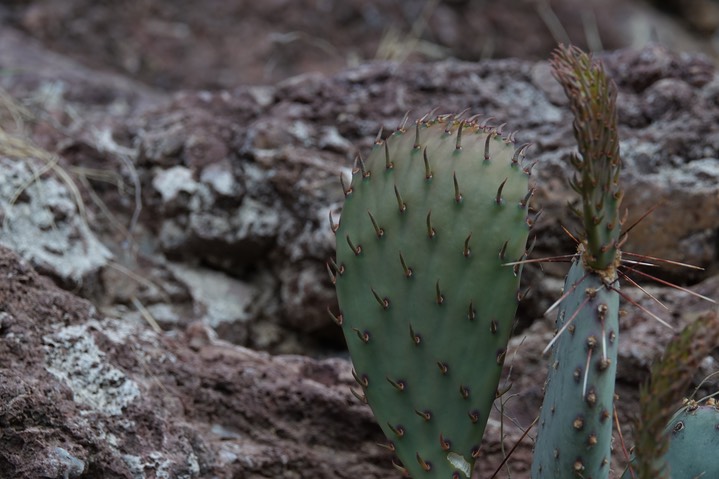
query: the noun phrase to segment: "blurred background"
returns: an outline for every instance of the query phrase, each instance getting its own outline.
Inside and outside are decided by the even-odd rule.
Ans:
[[[227,88],[243,84],[271,84],[304,72],[329,73],[370,60],[423,61],[452,58],[468,61],[507,57],[546,59],[556,42],[571,42],[590,50],[614,49],[657,42],[677,51],[702,52],[715,59],[718,52],[719,2],[712,0],[410,0],[135,0],[113,1],[81,0],[6,0],[0,7],[0,22],[24,31],[53,51],[75,58],[93,68],[123,73],[160,90]]]

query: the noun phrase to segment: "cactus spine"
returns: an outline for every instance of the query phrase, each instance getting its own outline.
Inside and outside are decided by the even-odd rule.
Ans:
[[[397,468],[415,478],[469,478],[495,395],[518,300],[519,268],[503,265],[524,256],[529,227],[529,170],[521,165],[526,147],[514,148],[513,135],[502,135],[502,128],[442,115],[435,119],[418,121],[413,129],[398,128],[385,142],[379,136],[367,160],[358,159],[350,186],[344,185],[346,199],[339,224],[331,225],[336,235],[337,258],[328,266],[338,294],[340,313],[332,316],[342,326],[361,391],[355,395],[368,402],[390,443],[386,446],[400,458]]]
[[[553,73],[566,92],[575,118],[573,125],[580,155],[575,155],[571,161],[577,172],[570,184],[582,199],[582,208],[576,212],[583,221],[583,237],[567,277],[557,319],[558,332],[554,339],[532,466],[532,478],[570,478],[597,479],[608,478],[619,325],[619,297],[617,269],[620,259],[621,226],[618,210],[622,195],[618,182],[621,162],[617,134],[616,87],[606,76],[602,67],[576,48],[559,47],[552,59]]]

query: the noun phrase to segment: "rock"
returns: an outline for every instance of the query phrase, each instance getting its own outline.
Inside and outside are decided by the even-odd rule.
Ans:
[[[245,128],[233,130],[230,103],[253,99],[247,90],[239,87],[229,98],[225,94],[179,95],[174,103],[141,117],[140,138],[143,151],[155,151],[168,125],[157,118],[191,115],[192,122],[169,127],[185,139],[214,134],[215,141],[227,141],[226,150],[243,145],[229,160],[235,192],[222,196],[212,187],[201,186],[184,200],[184,206],[176,210],[174,203],[149,199],[145,203],[159,215],[161,247],[168,254],[197,258],[251,283],[250,272],[269,263],[281,291],[272,307],[281,314],[280,325],[315,337],[334,338],[325,309],[333,300],[333,292],[324,270],[324,261],[332,254],[333,240],[328,228],[330,210],[338,221],[342,195],[337,180],[340,170],[351,167],[356,151],[367,151],[376,131],[383,127],[387,132],[399,125],[410,103],[418,116],[431,110],[437,97],[443,97],[443,111],[462,111],[467,104],[482,103],[486,111],[519,130],[517,143],[532,142],[528,157],[536,161],[534,204],[545,212],[537,227],[537,250],[550,255],[563,254],[573,248],[559,224],[572,226],[576,220],[567,214],[565,201],[574,197],[565,183],[572,171],[567,159],[574,148],[570,115],[545,64],[508,60],[475,64],[442,61],[428,65],[369,64],[328,78],[315,74],[294,78],[279,85],[270,104],[251,109],[251,119]],[[602,56],[620,87],[621,105],[631,105],[635,112],[621,117],[625,193],[624,205],[629,209],[628,226],[656,204],[664,205],[634,227],[627,248],[640,254],[651,254],[708,267],[716,261],[715,240],[719,224],[715,167],[718,144],[708,132],[715,106],[694,99],[713,95],[713,67],[696,56],[674,55],[653,45],[642,52],[619,52]],[[151,163],[157,176],[192,161],[206,168],[219,162],[201,155],[192,158],[179,154],[173,156]],[[331,130],[358,147],[354,149],[326,147]],[[707,276],[692,270],[671,270],[671,276],[680,281],[695,281]],[[191,169],[193,179],[203,175],[200,167],[181,167]],[[643,77],[626,63],[643,68]],[[185,144],[176,151],[187,151]]]
[[[317,360],[298,356],[271,356],[217,340],[215,334],[197,322],[184,333],[162,335],[152,332],[140,321],[101,318],[90,304],[49,284],[11,251],[0,247],[0,271],[5,279],[0,284],[0,300],[5,307],[0,346],[3,367],[0,371],[0,478],[42,477],[63,478],[83,476],[123,478],[138,477],[308,477],[383,478],[392,475],[390,459],[373,444],[382,437],[367,407],[360,405],[348,390],[353,381],[348,361],[340,359]]]
[[[29,146],[24,156],[14,158],[0,157],[0,167],[3,171],[3,180],[0,184],[0,207],[3,224],[0,233],[0,243],[13,248],[36,267],[68,289],[93,289],[92,283],[97,279],[100,269],[106,266],[112,255],[96,236],[88,224],[83,202],[74,185],[67,175],[64,182],[57,177],[40,177],[39,171],[56,168],[50,158],[38,159]]]

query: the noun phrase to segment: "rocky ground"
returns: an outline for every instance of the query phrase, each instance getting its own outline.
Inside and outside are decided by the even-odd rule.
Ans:
[[[353,382],[341,335],[325,311],[336,302],[324,265],[335,249],[328,216],[341,214],[340,172],[348,172],[357,153],[367,151],[380,127],[390,133],[409,111],[413,118],[431,111],[483,113],[517,131],[517,143],[531,142],[535,206],[545,211],[536,225],[535,258],[573,252],[573,243],[561,228],[577,226],[565,204],[574,198],[566,183],[573,144],[570,112],[545,60],[558,37],[613,50],[598,54],[617,83],[628,224],[657,208],[634,228],[625,250],[696,264],[704,270],[669,267],[652,273],[705,295],[719,298],[719,81],[711,45],[713,2],[693,2],[707,14],[679,19],[637,2],[611,0],[612,9],[624,13],[619,24],[586,2],[350,1],[180,2],[154,0],[129,4],[67,0],[10,2],[0,8],[0,216],[0,388],[0,478],[397,478],[388,454],[374,444],[383,438],[369,411],[348,392]],[[521,305],[505,371],[513,393],[489,424],[475,478],[489,477],[538,413],[545,365],[540,353],[552,335],[553,318],[541,315],[559,295],[566,264],[527,268],[524,280],[533,292]],[[639,309],[627,306],[620,347],[618,418],[629,444],[639,385],[672,333]],[[646,287],[666,308],[627,283],[625,293],[678,328],[703,317],[712,306],[687,293],[657,283]],[[527,478],[533,438],[530,432],[497,477]],[[712,355],[696,373],[697,382],[718,368]],[[676,52],[645,39],[669,37]],[[617,448],[615,470],[627,462]]]

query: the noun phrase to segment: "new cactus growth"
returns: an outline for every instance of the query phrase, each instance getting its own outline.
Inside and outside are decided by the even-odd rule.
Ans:
[[[386,141],[379,136],[367,160],[358,159],[350,184],[343,183],[346,198],[339,224],[331,224],[336,236],[337,258],[328,266],[338,294],[340,313],[332,315],[342,327],[353,362],[355,377],[361,389],[355,394],[369,404],[389,441],[387,447],[401,459],[397,468],[415,478],[457,478],[470,476],[497,388],[517,306],[520,268],[503,265],[524,256],[531,219],[529,213],[529,169],[522,165],[525,147],[514,148],[513,135],[503,135],[502,128],[444,115],[434,119],[418,121],[411,129],[398,128]]]
[[[572,163],[578,172],[570,184],[580,195],[583,204],[577,213],[583,221],[583,237],[566,279],[557,319],[557,334],[553,340],[549,371],[539,423],[532,467],[532,478],[568,478],[599,479],[608,477],[619,327],[618,323],[619,309],[618,270],[620,255],[621,223],[617,212],[622,195],[618,182],[621,162],[617,134],[616,87],[606,76],[601,66],[577,49],[560,47],[552,59],[553,73],[567,94],[575,119],[573,124],[580,155],[573,156]]]

